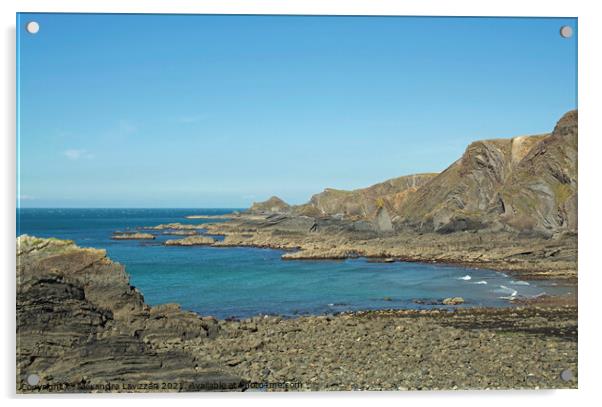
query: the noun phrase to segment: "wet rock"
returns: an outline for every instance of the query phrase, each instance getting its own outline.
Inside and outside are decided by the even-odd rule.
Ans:
[[[457,305],[462,304],[466,301],[461,297],[451,297],[449,298],[445,298],[442,302],[442,304],[447,305]]]
[[[154,240],[155,236],[154,235],[149,233],[129,232],[119,232],[114,234],[113,234],[111,238],[115,240]]]
[[[154,230],[192,230],[203,229],[204,224],[200,224],[196,225],[192,224],[172,223],[167,224],[162,224],[154,226],[146,226],[141,229]]]
[[[174,303],[151,308],[144,303],[142,295],[130,285],[124,267],[109,260],[104,250],[80,248],[70,241],[54,239],[42,239],[24,235],[17,239],[17,370],[17,392],[73,392],[90,391],[91,386],[113,383],[120,385],[116,391],[138,391],[126,386],[151,382],[177,382],[184,386],[165,391],[192,391],[207,390],[206,384],[215,383],[240,389],[244,384],[240,378],[225,372],[221,365],[207,360],[205,356],[192,355],[186,346],[217,336],[217,321],[201,318],[195,314],[183,311]],[[28,386],[26,377],[33,372],[40,377],[40,387]],[[51,387],[55,384],[66,384],[73,387]]]
[[[214,238],[207,236],[191,236],[186,238],[180,239],[173,239],[165,241],[165,246],[196,246],[211,245],[215,242]]]

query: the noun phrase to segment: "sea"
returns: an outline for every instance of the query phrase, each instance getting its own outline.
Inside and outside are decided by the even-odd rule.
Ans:
[[[513,307],[512,299],[533,297],[545,294],[554,295],[567,294],[572,288],[553,281],[531,281],[517,278],[503,272],[439,264],[402,262],[377,263],[364,258],[341,260],[281,260],[282,250],[242,247],[195,247],[163,246],[163,241],[181,237],[162,235],[159,230],[155,241],[111,240],[112,232],[133,230],[142,227],[174,222],[200,224],[217,220],[185,219],[189,215],[219,215],[231,213],[232,209],[49,209],[19,208],[17,212],[17,235],[26,234],[39,237],[53,237],[72,240],[80,246],[105,249],[112,260],[123,264],[130,277],[130,283],[140,291],[148,304],[178,303],[183,309],[220,318],[243,318],[267,314],[288,317],[330,314],[347,311],[390,309],[412,309],[441,308],[440,301],[448,297],[461,297],[466,301],[460,307]]]

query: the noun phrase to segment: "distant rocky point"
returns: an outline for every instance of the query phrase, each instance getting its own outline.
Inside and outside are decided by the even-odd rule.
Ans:
[[[288,204],[281,199],[275,196],[272,196],[267,200],[263,202],[255,203],[250,207],[249,212],[256,213],[261,213],[268,212],[279,213],[288,212],[290,208]]]

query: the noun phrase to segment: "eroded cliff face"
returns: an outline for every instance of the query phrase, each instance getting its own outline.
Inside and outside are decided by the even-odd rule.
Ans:
[[[578,120],[577,111],[571,111],[563,116],[556,126],[552,134],[535,145],[518,164],[500,192],[500,200],[501,221],[517,230],[532,230],[552,233],[558,231],[577,232],[577,212],[578,182],[577,166]]]
[[[471,144],[461,158],[410,196],[398,210],[402,224],[413,229],[442,232],[488,228],[496,230],[504,228],[522,232],[533,232],[548,234],[565,231],[576,232],[577,168],[577,111],[571,111],[562,117],[552,134],[518,137],[510,139],[479,141]]]
[[[290,206],[278,197],[272,197],[264,202],[254,203],[248,211],[252,213],[290,213],[295,215],[315,217],[336,217],[350,220],[369,219],[376,219],[382,208],[386,208],[385,213],[396,213],[408,196],[437,175],[433,173],[417,174],[395,178],[364,188],[349,191],[326,188],[323,192],[313,195],[308,203],[294,206]]]
[[[151,382],[158,383],[178,382],[184,385],[187,391],[211,390],[210,386],[217,383],[226,388],[240,388],[242,380],[223,373],[219,367],[208,363],[183,350],[187,341],[215,337],[219,326],[214,318],[201,318],[193,313],[182,311],[174,304],[152,307],[145,304],[142,295],[130,285],[123,266],[109,260],[104,250],[81,248],[70,241],[54,239],[43,239],[22,235],[17,240],[17,392],[59,391],[76,392],[87,391],[90,386],[111,383],[118,385],[117,391],[133,391],[128,386]],[[39,385],[34,387],[27,385],[28,375],[37,375],[40,379]],[[184,390],[185,389],[155,389],[165,391]]]
[[[323,192],[313,195],[307,204],[296,207],[295,212],[309,214],[337,216],[354,219],[375,218],[382,208],[387,207],[388,211],[394,213],[402,204],[408,196],[437,175],[428,172],[427,174],[417,174],[395,178],[365,188],[349,191],[327,188]]]
[[[541,140],[543,136],[534,136],[506,140],[502,139],[475,142],[468,146],[463,156],[430,182],[407,199],[399,210],[403,223],[415,229],[448,232],[456,230],[484,228],[491,225],[488,212],[495,203],[498,191],[512,171],[513,164],[516,159],[513,153],[515,144],[530,146]]]
[[[392,222],[394,229],[446,233],[458,231],[486,229],[550,235],[564,232],[573,233],[577,231],[577,140],[578,136],[577,111],[570,111],[562,117],[551,134],[478,141],[471,143],[461,157],[440,174],[419,174],[399,177],[366,188],[350,191],[329,188],[313,196],[307,204],[290,207],[274,197],[263,203],[254,205],[250,210],[255,211],[259,208],[269,212],[288,213],[316,218],[331,217],[353,221],[371,221],[376,231],[391,231],[385,223]]]

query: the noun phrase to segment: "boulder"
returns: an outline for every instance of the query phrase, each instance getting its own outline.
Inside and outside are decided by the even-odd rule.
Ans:
[[[457,305],[462,304],[466,301],[461,297],[451,297],[449,298],[445,298],[442,302],[442,304],[447,305]]]
[[[165,241],[165,246],[192,246],[207,245],[211,245],[215,242],[214,238],[207,236],[192,236],[181,239],[173,239]]]

